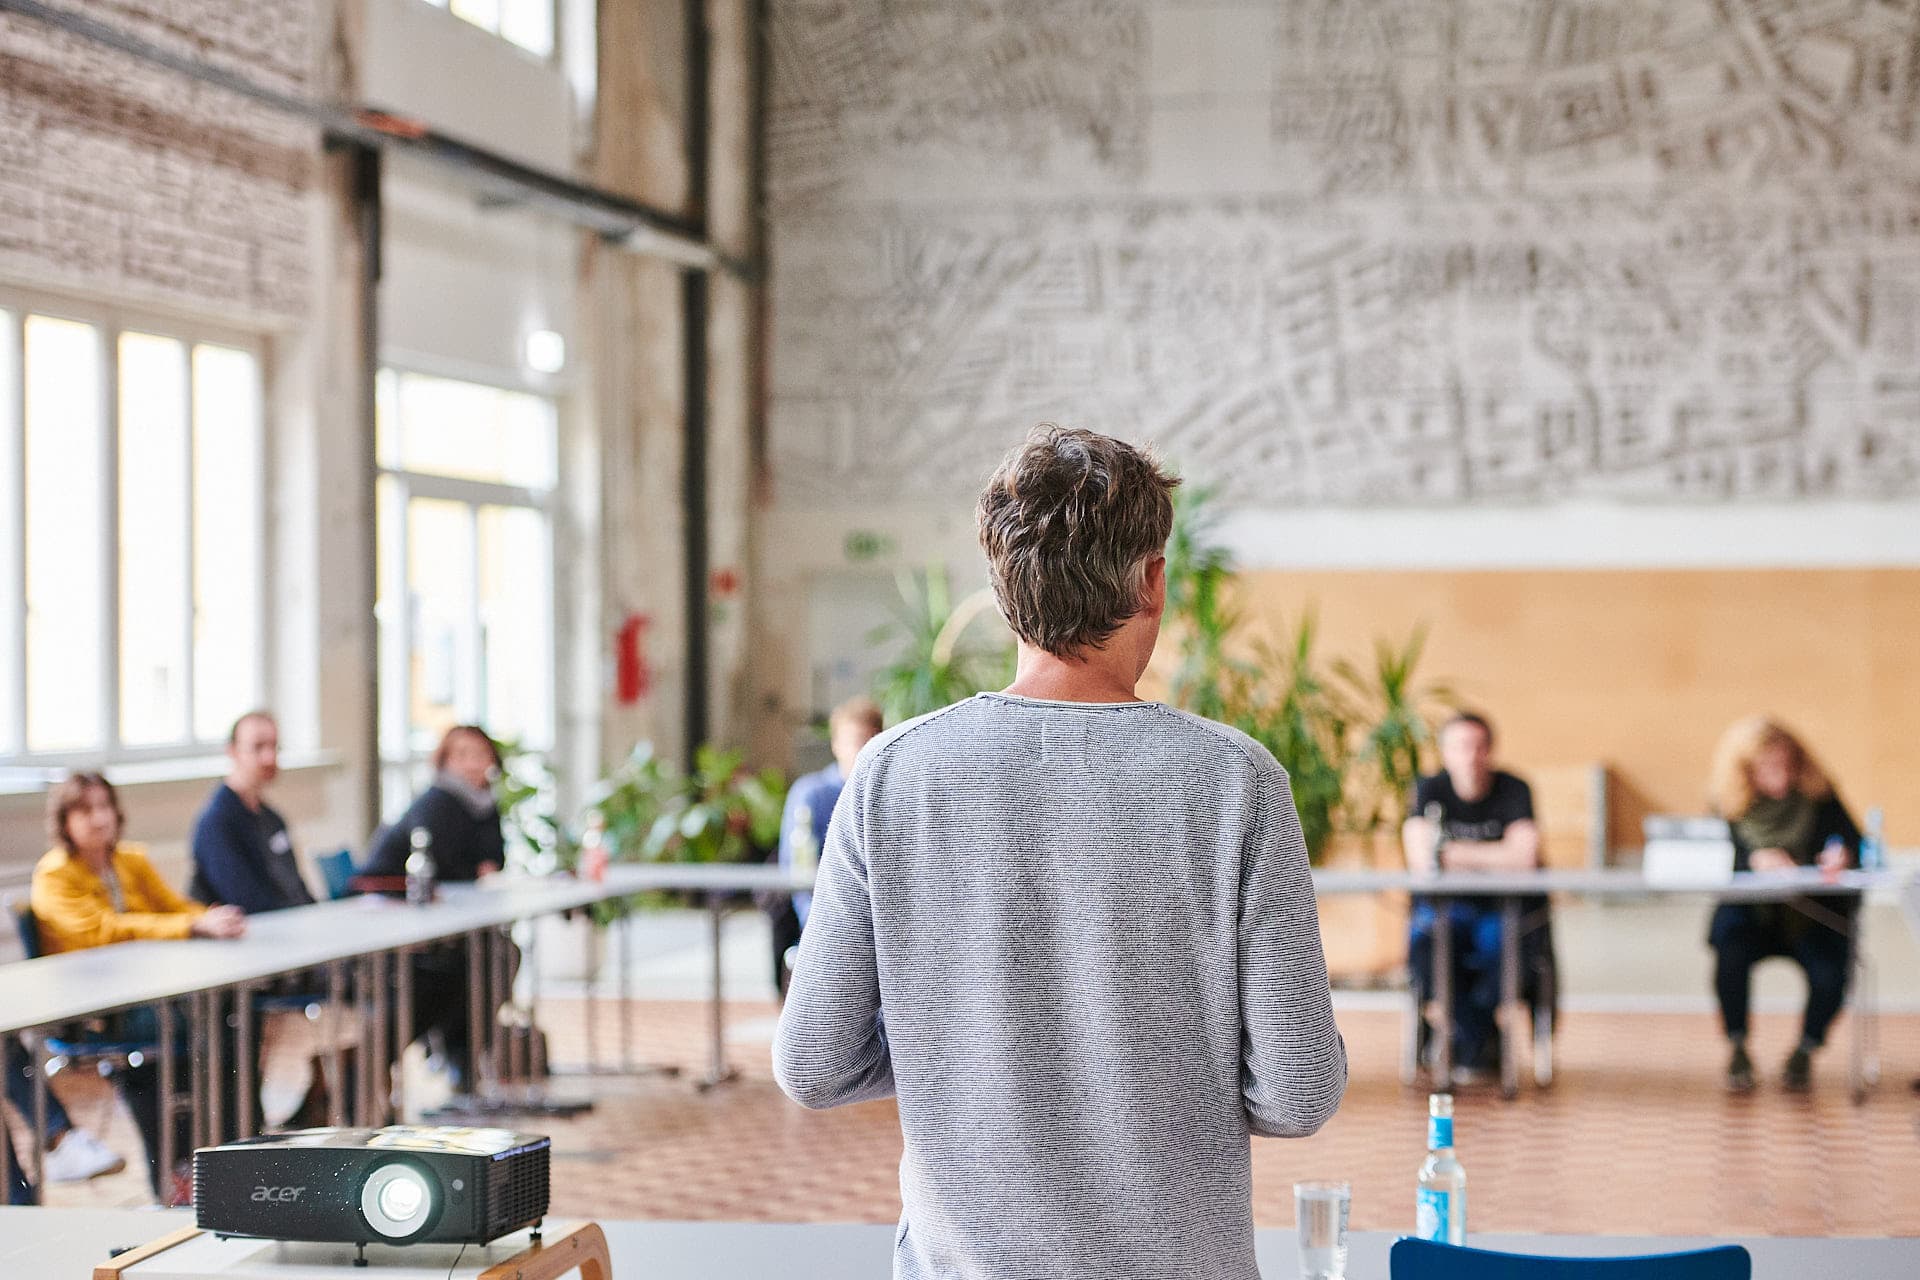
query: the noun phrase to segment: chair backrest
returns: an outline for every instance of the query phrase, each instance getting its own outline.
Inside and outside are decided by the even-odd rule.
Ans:
[[[339,899],[348,896],[354,871],[351,851],[343,848],[317,857],[315,861],[321,872],[330,898]]]
[[[1501,1253],[1422,1240],[1402,1239],[1395,1242],[1390,1253],[1390,1280],[1752,1280],[1751,1256],[1743,1246],[1731,1245],[1671,1254],[1624,1257],[1563,1258]]]
[[[1649,883],[1677,887],[1725,884],[1734,872],[1735,849],[1726,823],[1721,818],[1684,815],[1649,815],[1643,822],[1642,874]]]
[[[40,958],[42,954],[41,937],[37,918],[27,901],[9,901],[6,905],[13,917],[26,959]]]

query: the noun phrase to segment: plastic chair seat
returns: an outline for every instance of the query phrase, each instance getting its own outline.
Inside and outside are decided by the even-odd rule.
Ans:
[[[1390,1280],[1752,1280],[1751,1256],[1743,1246],[1731,1245],[1660,1255],[1567,1258],[1504,1253],[1409,1238],[1396,1241],[1390,1250]]]

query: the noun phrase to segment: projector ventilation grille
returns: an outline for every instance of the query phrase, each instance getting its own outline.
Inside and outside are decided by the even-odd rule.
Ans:
[[[489,1228],[508,1229],[546,1217],[549,1205],[549,1150],[542,1148],[506,1159],[489,1179],[486,1218]]]

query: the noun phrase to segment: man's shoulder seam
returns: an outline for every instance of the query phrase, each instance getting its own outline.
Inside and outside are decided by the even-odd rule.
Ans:
[[[1156,710],[1182,724],[1198,728],[1213,738],[1231,745],[1257,772],[1272,768],[1285,775],[1285,768],[1267,752],[1254,750],[1259,744],[1243,733],[1216,721],[1160,703],[1155,703]]]

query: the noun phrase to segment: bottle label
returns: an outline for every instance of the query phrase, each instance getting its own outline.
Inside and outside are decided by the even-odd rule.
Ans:
[[[1429,1132],[1428,1143],[1429,1151],[1453,1147],[1453,1117],[1431,1116],[1429,1120]]]
[[[1450,1192],[1443,1190],[1420,1188],[1417,1193],[1417,1216],[1415,1233],[1418,1238],[1446,1243],[1450,1242],[1449,1229],[1451,1213]]]

